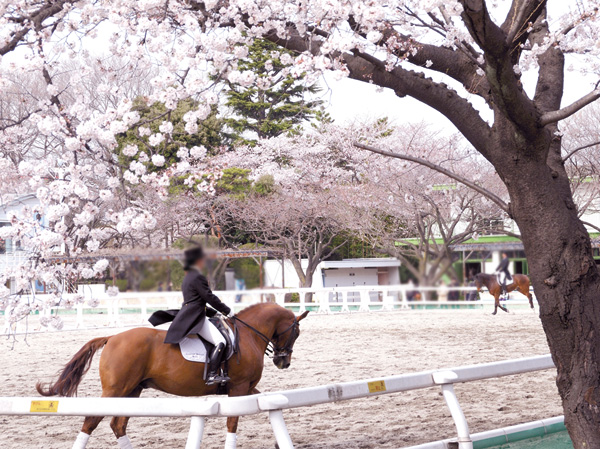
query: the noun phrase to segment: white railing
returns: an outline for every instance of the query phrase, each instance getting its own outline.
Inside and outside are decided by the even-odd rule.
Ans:
[[[153,416],[170,417],[192,417],[186,449],[200,449],[206,417],[225,416],[243,416],[267,412],[280,449],[293,449],[293,444],[284,420],[283,410],[302,407],[440,386],[456,426],[458,436],[456,440],[459,449],[474,449],[468,425],[452,386],[457,383],[468,382],[550,369],[554,367],[551,356],[541,356],[440,370],[385,377],[242,397],[222,398],[71,398],[22,398],[0,397],[0,415],[91,416],[120,416],[143,417]]]
[[[474,287],[416,287],[401,283],[401,285],[390,285],[314,288],[277,288],[236,291],[215,291],[215,293],[234,310],[238,311],[251,304],[267,301],[273,301],[285,307],[301,312],[309,309],[318,313],[386,311],[408,309],[425,306],[446,307],[473,307],[493,304],[493,298],[486,292],[481,292],[479,301],[447,301],[447,294],[454,291],[465,295],[476,290]],[[73,313],[77,317],[64,330],[95,328],[84,321],[88,313],[103,313],[106,317],[102,327],[120,327],[124,325],[121,319],[123,309],[135,310],[140,317],[127,325],[146,325],[150,310],[179,308],[182,300],[181,292],[125,292],[112,297],[105,293],[93,296],[101,303],[96,307],[89,307],[90,292],[86,292],[86,302],[75,306],[72,313],[61,306],[47,308],[42,314],[48,317],[57,313],[63,314]],[[10,333],[25,333],[25,328],[23,320],[15,324],[9,323],[7,312],[4,312],[4,326],[0,330],[0,335]],[[528,305],[527,297],[513,291],[509,305]],[[416,301],[409,301],[410,292],[419,293],[422,298],[432,297],[432,292],[445,299],[435,301],[424,299]],[[43,328],[36,322],[28,325],[28,331],[44,331],[52,328]],[[47,300],[47,295],[37,294],[36,300],[43,301]],[[235,302],[238,297],[244,302]],[[75,295],[64,295],[65,299]],[[307,300],[312,295],[312,301]]]

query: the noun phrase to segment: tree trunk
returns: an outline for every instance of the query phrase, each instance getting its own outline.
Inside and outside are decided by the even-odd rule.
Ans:
[[[579,218],[571,193],[567,174],[562,163],[558,161],[556,147],[546,159],[547,152],[540,152],[539,147],[526,151],[519,150],[507,151],[505,141],[494,153],[499,157],[493,162],[506,184],[512,201],[511,208],[513,216],[519,227],[528,261],[535,293],[539,302],[541,319],[558,372],[557,383],[565,411],[565,422],[577,449],[600,448],[600,277],[593,256],[590,238]]]
[[[312,268],[310,262],[309,265],[306,270],[306,273],[304,281],[300,287],[307,288],[313,287],[312,286],[314,273],[316,269],[316,267]],[[313,296],[314,296],[312,292],[309,292],[305,294],[305,301],[308,302],[312,302],[313,300]]]

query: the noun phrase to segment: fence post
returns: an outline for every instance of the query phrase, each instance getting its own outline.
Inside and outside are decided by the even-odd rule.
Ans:
[[[410,307],[408,303],[407,291],[405,286],[404,285],[401,291],[402,300],[401,309],[410,309]]]
[[[141,299],[141,323],[144,324],[146,323],[148,318],[147,307],[147,301],[145,296],[142,296]]]
[[[331,312],[329,300],[329,294],[331,294],[327,291],[321,291],[317,293],[315,293],[315,296],[319,298],[319,307],[318,312],[321,313],[325,313],[329,314]]]
[[[119,296],[111,298],[109,297],[108,301],[109,321],[110,326],[118,327],[121,325],[119,315]]]
[[[454,389],[453,384],[458,378],[457,374],[452,371],[441,371],[433,374],[433,379],[436,384],[441,385],[443,395],[456,426],[458,437],[458,449],[473,449],[473,443],[470,436],[469,427],[464,414],[456,396]]]
[[[369,292],[365,290],[361,290],[360,293],[360,304],[359,311],[364,312],[369,312],[370,310],[369,304],[370,302],[370,296]]]
[[[306,311],[306,293],[305,291],[301,291],[299,292],[299,296],[300,308],[299,313],[304,313],[302,312]]]
[[[381,289],[382,306],[382,310],[387,311],[393,310],[394,307],[393,302],[393,298],[390,294],[389,290],[385,289]]]
[[[285,306],[285,297],[286,293],[275,293],[275,299],[277,304],[283,307]]]
[[[350,312],[349,306],[348,303],[348,291],[344,290],[342,293],[342,299],[343,299],[342,303],[342,307],[341,311],[344,312]]]
[[[83,312],[84,304],[82,303],[78,303],[76,307],[77,307],[77,315],[76,328],[81,329],[79,328],[83,328]]]
[[[286,426],[282,410],[273,410],[269,412],[269,417],[275,436],[279,449],[294,449],[292,441]]]
[[[188,438],[185,449],[200,449],[203,436],[204,429],[205,423],[205,418],[198,416],[192,416],[191,421],[190,428]]]

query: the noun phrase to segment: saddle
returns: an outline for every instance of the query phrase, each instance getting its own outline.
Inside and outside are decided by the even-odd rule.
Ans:
[[[209,355],[212,351],[214,345],[203,339],[197,335],[193,334],[188,336],[183,340],[179,344],[182,355],[187,361],[202,363],[207,363]],[[229,360],[236,352],[236,343],[234,331],[218,316],[208,318],[212,324],[216,326],[226,340],[225,356],[224,360]]]

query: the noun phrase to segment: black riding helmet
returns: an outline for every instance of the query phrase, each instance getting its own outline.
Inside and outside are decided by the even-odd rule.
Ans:
[[[205,255],[202,247],[198,246],[199,247],[194,247],[189,249],[184,252],[184,264],[183,268],[187,271],[191,269],[198,261],[204,259]]]

